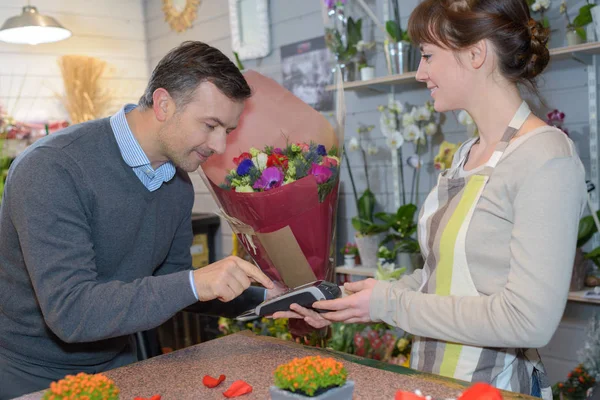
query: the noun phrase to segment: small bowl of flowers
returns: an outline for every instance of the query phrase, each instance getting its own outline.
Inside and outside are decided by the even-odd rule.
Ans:
[[[347,380],[347,372],[342,363],[332,358],[325,358],[318,356],[308,356],[300,359],[296,358],[288,363],[278,366],[274,373],[275,385],[270,387],[270,393],[273,400],[311,399],[326,400],[339,400],[352,398],[355,382]]]
[[[56,382],[52,382],[49,389],[43,395],[42,400],[84,399],[93,400],[119,400],[119,390],[115,385],[113,381],[101,374],[90,375],[82,372],[76,375],[68,375],[64,378]]]

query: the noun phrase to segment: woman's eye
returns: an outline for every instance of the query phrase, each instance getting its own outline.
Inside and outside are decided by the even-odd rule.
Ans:
[[[431,58],[431,54],[422,54],[421,57],[427,61]]]
[[[205,124],[210,131],[211,129],[211,131],[215,129],[217,127],[209,124]]]

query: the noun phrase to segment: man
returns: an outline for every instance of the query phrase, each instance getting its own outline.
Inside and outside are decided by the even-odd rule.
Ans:
[[[230,257],[192,272],[190,249],[192,239],[191,216],[194,194],[187,172],[195,171],[211,154],[224,152],[227,134],[235,129],[251,90],[234,64],[218,50],[200,42],[185,42],[162,59],[153,72],[147,88],[138,105],[127,105],[112,117],[76,125],[38,141],[14,161],[8,175],[4,197],[0,210],[0,400],[49,387],[50,382],[78,372],[97,373],[135,361],[135,344],[130,343],[133,333],[158,326],[180,310],[194,304],[202,311],[224,312],[228,301],[230,314],[251,308],[264,299],[264,289],[248,290],[252,280],[272,289],[273,284],[257,267],[236,257]]]

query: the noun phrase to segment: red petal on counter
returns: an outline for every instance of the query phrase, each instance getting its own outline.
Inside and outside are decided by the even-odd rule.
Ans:
[[[401,391],[403,390],[398,390],[395,395],[394,400],[422,400],[425,398],[423,397],[411,392]]]
[[[218,379],[212,377],[208,375],[205,375],[203,379],[203,383],[206,387],[211,388],[213,388],[217,386],[225,380],[225,375],[220,375]]]
[[[486,383],[479,382],[481,383],[477,383],[465,390],[459,398],[459,400],[502,400],[502,396],[500,391],[496,388]]]
[[[161,400],[161,395],[154,395],[149,399],[148,399],[141,397],[135,397],[134,400]]]
[[[249,384],[242,380],[238,380],[233,382],[229,388],[223,393],[225,397],[229,398],[236,397],[252,392],[252,388]]]

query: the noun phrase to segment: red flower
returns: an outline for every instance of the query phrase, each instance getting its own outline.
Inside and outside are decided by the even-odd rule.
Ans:
[[[286,156],[273,153],[269,157],[268,155],[267,163],[267,167],[277,166],[282,167],[285,171],[288,167],[288,159]]]
[[[140,397],[135,397],[134,400],[161,400],[161,395],[153,395],[152,397],[148,399]]]
[[[321,165],[327,167],[336,167],[338,164],[337,160],[333,158],[325,156],[326,157],[323,157]]]
[[[247,152],[243,152],[239,157],[235,157],[233,160],[235,164],[235,165],[239,165],[243,160],[252,158],[251,154]]]

